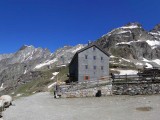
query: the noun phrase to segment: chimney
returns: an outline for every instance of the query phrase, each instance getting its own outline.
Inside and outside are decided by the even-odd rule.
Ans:
[[[88,41],[88,45],[90,45],[92,43],[89,39]]]

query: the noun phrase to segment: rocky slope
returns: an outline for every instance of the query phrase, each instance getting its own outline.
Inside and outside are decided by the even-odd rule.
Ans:
[[[121,62],[128,62],[129,64],[133,64],[137,67],[138,66],[144,67],[142,66],[153,67],[160,67],[160,25],[156,25],[153,30],[152,30],[149,32],[143,29],[142,27],[143,26],[138,23],[130,23],[126,25],[115,29],[99,38],[96,42],[112,55],[111,57],[111,61],[114,62],[116,57],[117,61],[117,64],[121,64]]]
[[[25,45],[20,48],[16,53],[0,55],[0,85],[2,85],[0,89],[0,90],[5,88],[8,89],[14,89],[18,85],[23,84],[34,79],[36,79],[41,76],[42,73],[39,71],[44,71],[55,67],[55,66],[59,67],[67,65],[71,60],[76,51],[84,47],[84,45],[79,45],[73,47],[69,46],[65,46],[62,48],[58,49],[55,53],[51,53],[48,49],[36,48],[33,46],[29,46]]]
[[[56,67],[54,66],[59,67],[64,66],[70,63],[71,60],[73,56],[78,50],[82,49],[85,45],[80,44],[78,45],[73,47],[69,46],[64,46],[64,47],[59,49],[55,51],[56,52],[50,55],[51,57],[50,59],[46,59],[46,61],[42,62],[41,63],[36,65],[35,68],[35,70],[45,69],[46,67],[50,69],[51,68]]]

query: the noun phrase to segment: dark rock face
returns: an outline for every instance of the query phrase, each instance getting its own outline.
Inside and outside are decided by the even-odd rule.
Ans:
[[[20,76],[22,76],[29,72],[34,70],[35,65],[36,65],[46,60],[51,58],[51,53],[46,49],[39,48],[35,48],[32,46],[22,46],[17,52],[12,54],[8,54],[0,55],[0,86],[3,82],[3,86],[7,89],[5,90],[9,89],[9,90],[13,89],[16,83]],[[29,79],[29,77],[26,77],[26,79]]]
[[[98,45],[102,46],[104,50],[105,50],[110,53],[110,54],[115,56],[133,60],[141,60],[144,58],[149,60],[160,59],[160,24],[156,25],[154,29],[149,32],[144,30],[140,24],[138,23],[129,23],[129,24],[113,30],[105,35],[104,35],[96,41]]]

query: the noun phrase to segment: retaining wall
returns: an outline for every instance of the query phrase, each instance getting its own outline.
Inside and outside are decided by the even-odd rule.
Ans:
[[[149,95],[156,94],[160,94],[160,83],[141,83],[137,84],[125,84],[113,85],[112,90],[113,94],[118,95]]]
[[[105,85],[107,86],[97,87],[87,89],[77,90],[75,91],[63,92],[61,96],[63,98],[71,98],[74,97],[72,98],[79,97],[95,97],[96,94],[98,90],[101,90],[102,96],[112,95],[112,85]]]

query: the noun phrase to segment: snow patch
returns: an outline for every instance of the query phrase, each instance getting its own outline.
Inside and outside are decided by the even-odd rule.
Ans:
[[[160,32],[155,33],[157,32],[150,32],[150,34],[155,35],[160,35]]]
[[[147,62],[152,62],[150,61],[145,58],[144,57],[142,61]]]
[[[119,28],[127,29],[131,29],[138,28],[142,28],[136,25],[131,25],[129,26],[124,26]]]
[[[143,41],[147,42],[144,40],[138,40],[136,41],[123,42],[120,42],[115,45],[126,44],[131,45],[131,43],[141,42],[145,42]]]
[[[144,68],[152,68],[154,67],[150,64],[148,63],[144,64],[147,66]]]
[[[145,62],[153,62],[159,65],[160,65],[160,59],[150,60],[145,59],[147,58],[143,58],[144,63]],[[150,63],[148,63],[148,64],[149,64]]]
[[[123,58],[121,59],[128,62],[132,62],[130,60]]]
[[[56,75],[58,75],[59,72],[55,72],[51,74],[54,76],[50,79],[53,80],[54,79]]]
[[[102,35],[102,37],[113,35],[111,34],[118,30],[126,29],[131,29],[140,28],[142,28],[137,25],[131,25],[129,26],[124,26],[114,29],[106,34]],[[122,30],[122,33],[129,32],[126,30],[123,32]],[[120,32],[119,33],[120,35]]]
[[[130,42],[120,42],[115,45],[127,44],[130,45],[132,41]]]
[[[131,33],[130,29],[129,31],[121,31],[116,34],[120,34],[129,33],[127,32]]]
[[[55,72],[51,74],[55,75],[53,76],[55,76],[60,72]]]
[[[140,66],[144,64],[142,63],[138,62],[134,64],[138,66],[139,64]]]
[[[4,84],[5,83],[2,83],[0,88],[2,89]]]
[[[119,71],[121,73],[118,75],[130,75],[137,74],[139,72],[136,70],[126,70],[122,69],[124,70],[120,69],[110,69],[112,70]]]
[[[83,45],[78,45],[78,47],[76,49],[72,50],[72,53],[76,53],[76,52],[84,47]]]
[[[111,55],[110,58],[115,58],[115,56]]]
[[[142,40],[137,40],[139,41],[135,41],[125,42],[120,42],[115,45],[123,44],[127,44],[130,45],[131,43],[142,42]]]
[[[35,69],[39,69],[45,66],[50,65],[56,62],[57,60],[58,62],[57,58],[52,59],[54,60],[48,60],[43,63],[40,64],[35,67]]]
[[[154,62],[158,64],[159,66],[160,64],[160,59],[154,59],[156,60],[151,60]]]
[[[120,75],[128,75],[137,74],[139,72],[135,70],[118,70],[120,73]]]
[[[27,70],[25,70],[24,73],[25,75],[27,72]]]
[[[22,94],[18,94],[15,96],[19,97],[23,95]]]
[[[48,90],[49,89],[53,86],[57,84],[57,82],[56,82],[52,83],[52,84],[48,86]]]
[[[153,48],[152,49],[156,47],[154,46],[160,45],[160,41],[154,40],[148,40],[146,41],[148,44],[149,45]]]
[[[56,66],[57,67],[67,67],[65,66],[67,65],[64,64]]]

